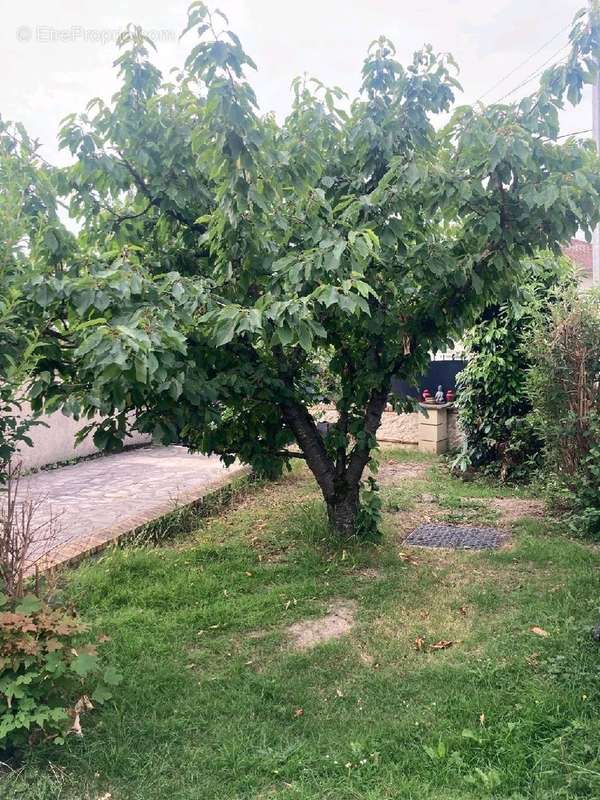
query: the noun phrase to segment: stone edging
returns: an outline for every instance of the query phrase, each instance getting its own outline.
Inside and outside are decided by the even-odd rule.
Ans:
[[[174,504],[172,499],[158,504],[149,509],[143,514],[128,517],[115,525],[96,530],[86,537],[79,537],[71,543],[60,545],[35,566],[41,572],[60,566],[72,566],[89,556],[97,553],[118,542],[128,534],[145,525],[180,508],[192,505],[212,494],[217,492],[238,478],[247,477],[252,471],[248,465],[235,470],[233,475],[226,475],[208,484],[204,483],[196,488],[181,493]]]

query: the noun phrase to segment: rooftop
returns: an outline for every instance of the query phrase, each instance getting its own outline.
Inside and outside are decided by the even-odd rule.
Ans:
[[[568,245],[563,247],[563,254],[572,260],[579,269],[581,286],[587,288],[592,286],[593,274],[593,265],[592,244],[587,241],[573,238]]]

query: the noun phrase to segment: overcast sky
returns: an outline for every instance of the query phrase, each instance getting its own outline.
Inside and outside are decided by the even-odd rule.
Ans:
[[[370,41],[383,33],[395,42],[399,60],[405,63],[422,43],[430,43],[438,50],[451,52],[460,65],[464,93],[458,102],[474,102],[511,71],[520,68],[483,98],[488,102],[495,101],[533,74],[546,60],[561,60],[567,50],[550,57],[567,44],[568,24],[584,0],[390,0],[219,0],[216,4],[229,16],[230,24],[259,68],[251,78],[263,110],[285,115],[289,107],[291,80],[304,71],[353,94],[359,85],[361,64]],[[97,95],[108,99],[116,87],[113,63],[116,53],[114,35],[130,21],[141,25],[156,38],[158,49],[155,61],[163,71],[180,64],[196,39],[190,33],[180,42],[177,38],[186,21],[188,0],[0,0],[0,114],[5,118],[22,121],[31,134],[43,140],[45,156],[55,163],[64,163],[66,157],[57,151],[56,133],[60,119],[70,112],[83,111],[88,100]],[[591,127],[591,101],[589,92],[578,109],[567,108],[560,119],[564,133]],[[510,97],[516,98],[534,90],[534,80]],[[526,65],[518,66],[555,36]]]

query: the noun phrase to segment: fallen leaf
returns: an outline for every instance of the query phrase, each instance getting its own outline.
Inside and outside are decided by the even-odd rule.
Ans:
[[[547,631],[542,628],[537,626],[532,626],[529,630],[536,635],[542,637],[546,638],[550,635]]]
[[[460,614],[464,616],[466,616],[467,612],[467,610],[466,606],[461,606],[459,609]]]
[[[77,736],[82,737],[83,733],[80,721],[80,715],[88,710],[93,710],[94,707],[87,695],[82,695],[75,704],[71,712],[73,719],[70,731]]]
[[[72,725],[70,731],[76,735],[76,736],[83,737],[83,732],[81,727],[80,718],[80,714],[76,711],[73,716],[73,720]]]
[[[416,650],[418,651],[422,651],[425,643],[425,638],[420,636],[415,639],[414,645]]]
[[[74,707],[75,712],[81,712],[94,709],[94,706],[87,695],[82,695],[76,703]]]
[[[343,692],[338,688],[336,688],[336,695],[341,698],[345,697],[344,696]]]
[[[479,722],[482,727],[485,725],[485,714],[483,713],[481,713],[479,717]]]
[[[294,712],[294,717],[296,718],[300,717],[304,715],[304,709],[302,708],[297,708]]]
[[[420,561],[416,557],[410,554],[402,552],[399,552],[399,556],[401,561],[408,563],[412,565],[418,565]]]
[[[431,650],[439,650],[446,649],[452,646],[454,642],[450,640],[441,640],[429,646]]]
[[[530,655],[526,657],[526,662],[529,666],[534,667],[540,666],[539,665],[539,653],[535,652]]]

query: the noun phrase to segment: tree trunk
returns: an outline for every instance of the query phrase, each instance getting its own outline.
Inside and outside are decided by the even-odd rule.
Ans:
[[[338,451],[337,464],[327,452],[324,442],[309,411],[300,403],[289,399],[281,403],[282,416],[292,431],[309,467],[321,489],[327,507],[328,519],[332,532],[341,538],[349,538],[356,534],[360,502],[359,498],[360,484],[363,472],[368,462],[389,392],[389,377],[383,387],[373,391],[365,409],[362,443],[356,443],[349,455],[345,446],[342,452]]]
[[[327,511],[329,524],[334,534],[341,538],[349,538],[355,535],[357,527],[357,520],[359,509],[359,487],[358,486],[343,493],[336,493],[331,499],[327,501]]]

